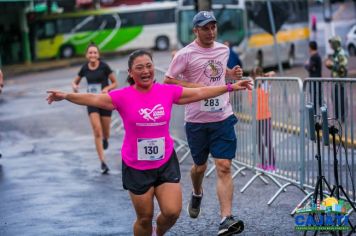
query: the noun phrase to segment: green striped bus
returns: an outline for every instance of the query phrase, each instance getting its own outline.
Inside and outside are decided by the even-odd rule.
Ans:
[[[71,13],[35,15],[35,17],[29,17],[30,33],[32,52],[36,59],[55,58],[55,57],[68,58],[78,55],[83,55],[88,44],[91,42],[95,43],[103,53],[108,52],[125,51],[140,48],[154,48],[158,50],[166,50],[176,44],[176,29],[175,16],[176,2],[158,2],[153,3],[145,3],[137,5],[131,5],[108,8],[104,8],[96,10],[86,10]]]

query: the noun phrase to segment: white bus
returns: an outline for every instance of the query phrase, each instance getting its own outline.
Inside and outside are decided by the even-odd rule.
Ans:
[[[256,66],[268,67],[277,65],[278,63],[273,50],[273,37],[259,26],[260,22],[257,25],[256,20],[259,16],[261,8],[266,7],[266,0],[212,0],[212,10],[218,22],[218,42],[229,41],[234,46],[234,50],[238,53],[243,64],[244,70],[249,70]],[[307,57],[309,36],[308,17],[308,5],[307,0],[271,0],[271,3],[283,11],[282,13],[288,16],[277,35],[278,46],[281,60],[291,66],[294,62],[296,58],[303,58],[303,60]],[[194,0],[179,0],[177,8],[177,33],[179,46],[184,46],[191,42],[194,38],[192,31],[192,18],[196,13]],[[276,12],[273,14],[282,14]]]
[[[175,13],[177,2],[154,2],[152,3],[144,3],[137,5],[128,5],[110,8],[104,8],[96,10],[90,10],[59,14],[41,14],[34,15],[33,13],[28,16],[30,29],[32,53],[34,54],[36,59],[60,57],[65,58],[84,54],[88,44],[92,42],[96,44],[102,52],[110,52],[130,50],[140,48],[154,48],[158,50],[166,50],[176,45],[177,39],[176,32]]]

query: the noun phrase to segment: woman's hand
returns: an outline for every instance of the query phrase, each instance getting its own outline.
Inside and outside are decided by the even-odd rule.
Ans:
[[[234,90],[235,91],[239,90],[243,90],[247,89],[248,90],[252,90],[253,86],[253,84],[252,80],[239,80],[239,81],[231,85]]]
[[[66,98],[67,94],[67,93],[56,90],[49,90],[47,91],[48,95],[46,100],[48,101],[48,104],[50,104],[54,101],[60,101]]]
[[[108,87],[104,87],[102,90],[102,93],[106,94],[110,91]]]
[[[79,91],[79,84],[77,84],[73,82],[72,85],[73,92],[78,93]]]

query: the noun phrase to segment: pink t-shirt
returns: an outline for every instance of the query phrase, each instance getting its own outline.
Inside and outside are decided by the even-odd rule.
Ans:
[[[173,141],[169,133],[169,127],[172,105],[178,101],[182,94],[183,87],[172,85],[164,85],[155,83],[149,92],[145,93],[139,92],[132,86],[109,92],[114,106],[121,116],[124,124],[125,132],[121,154],[122,158],[126,165],[136,169],[143,170],[158,168],[168,161],[173,151]]]
[[[181,78],[186,81],[203,84],[207,86],[225,85],[225,77],[227,62],[229,54],[229,48],[223,44],[215,42],[213,48],[202,48],[194,41],[182,49],[177,52],[170,65],[166,74],[166,76],[177,79]],[[188,122],[200,123],[213,122],[221,121],[233,114],[228,92],[224,94],[212,99],[187,104],[185,108],[185,120]]]

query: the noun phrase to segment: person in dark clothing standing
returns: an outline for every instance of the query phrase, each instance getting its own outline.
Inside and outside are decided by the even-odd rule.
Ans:
[[[225,41],[224,44],[229,47],[229,56],[227,64],[227,66],[230,70],[231,69],[235,67],[237,65],[241,67],[242,67],[242,63],[237,53],[233,50],[231,45],[229,41]]]
[[[322,61],[320,56],[318,52],[318,46],[316,42],[315,41],[311,41],[310,43],[309,41],[309,52],[310,56],[309,60],[305,63],[305,67],[309,73],[309,77],[321,77],[322,75]]]
[[[72,83],[72,87],[74,92],[79,92],[79,84],[82,78],[85,77],[88,85],[87,90],[88,93],[96,94],[100,94],[102,93],[107,94],[111,90],[117,87],[116,79],[114,74],[110,67],[104,62],[99,59],[99,51],[98,47],[94,44],[90,44],[86,51],[86,57],[88,62],[83,65],[78,74]],[[101,162],[101,169],[103,174],[106,174],[109,170],[104,157],[104,149],[108,149],[108,139],[110,135],[110,131],[111,117],[112,111],[89,106],[88,105],[87,109],[95,140],[95,144],[98,155]]]
[[[309,60],[306,61],[305,66],[306,70],[308,71],[309,77],[313,78],[314,77],[322,77],[322,60],[318,52],[318,46],[316,42],[314,41],[310,41],[309,44],[309,52],[310,56]],[[310,97],[313,101],[315,113],[317,110],[317,96],[318,98],[318,106],[320,107],[322,104],[322,100],[321,83],[319,82],[312,82],[309,87]]]

